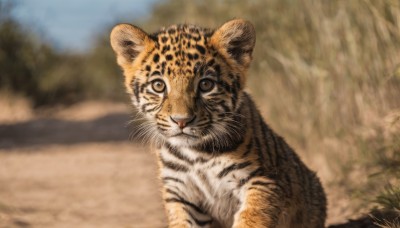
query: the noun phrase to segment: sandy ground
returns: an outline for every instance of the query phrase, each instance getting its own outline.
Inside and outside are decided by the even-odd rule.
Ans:
[[[21,116],[12,115],[7,117],[3,115],[3,122],[0,126],[0,227],[165,227],[165,220],[159,190],[156,163],[153,155],[143,147],[130,141],[129,136],[130,131],[126,126],[129,119],[129,111],[123,104],[85,103],[60,111],[45,112],[36,117],[26,110],[27,115]]]
[[[43,112],[38,115],[27,110],[23,116],[13,115],[11,110],[8,115],[0,116],[0,227],[156,227],[166,227],[159,189],[155,156],[144,147],[129,140],[130,130],[126,125],[130,118],[130,112],[125,104],[117,104],[89,102],[68,108]],[[329,222],[343,220],[346,208],[337,206],[343,199],[336,190],[328,189],[328,198],[331,200]]]

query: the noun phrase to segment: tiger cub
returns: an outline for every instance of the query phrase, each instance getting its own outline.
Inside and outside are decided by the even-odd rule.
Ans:
[[[323,228],[326,216],[326,198],[322,187],[314,172],[310,171],[281,137],[274,133],[264,121],[251,98],[244,90],[255,41],[255,30],[250,22],[239,19],[235,19],[227,22],[215,30],[207,29],[191,25],[173,25],[153,34],[148,34],[138,27],[128,24],[120,24],[114,27],[110,37],[112,47],[125,76],[125,85],[135,107],[146,119],[144,133],[157,143],[157,153],[160,169],[160,177],[163,183],[163,196],[169,227],[223,227],[246,228],[276,227]]]

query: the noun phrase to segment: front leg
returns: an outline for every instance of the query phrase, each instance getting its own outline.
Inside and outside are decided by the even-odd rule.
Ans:
[[[203,211],[199,206],[192,202],[186,199],[181,195],[177,189],[173,190],[165,187],[163,196],[168,220],[169,228],[195,228],[199,227],[204,228],[210,228],[213,222],[212,218]]]
[[[252,228],[256,227],[265,228],[274,228],[278,226],[279,220],[282,214],[284,205],[284,199],[282,193],[282,189],[273,181],[266,179],[262,178],[258,178],[249,182],[244,188],[244,193],[242,199],[242,204],[239,211],[235,215],[233,228]]]

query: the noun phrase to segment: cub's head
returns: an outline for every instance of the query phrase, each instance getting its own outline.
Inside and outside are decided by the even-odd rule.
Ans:
[[[206,144],[215,148],[226,146],[239,139],[242,135],[243,127],[240,123],[241,115],[239,111],[242,99],[242,90],[245,84],[247,70],[250,64],[252,52],[255,44],[255,30],[249,22],[239,19],[229,21],[216,30],[206,29],[191,25],[173,25],[154,34],[148,34],[138,27],[127,24],[121,24],[114,27],[111,33],[111,44],[116,54],[118,63],[124,71],[126,88],[139,113],[143,115],[146,120],[142,127],[142,133],[175,146],[200,146]]]

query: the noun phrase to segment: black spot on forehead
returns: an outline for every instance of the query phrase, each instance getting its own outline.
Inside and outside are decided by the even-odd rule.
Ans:
[[[196,49],[202,54],[204,55],[206,50],[205,50],[204,46],[198,45],[196,45]]]
[[[176,33],[176,29],[173,27],[168,29],[168,33],[171,35]]]
[[[193,27],[191,27],[190,29],[189,27],[189,32],[192,33],[198,33],[198,29]]]
[[[207,41],[211,36],[213,32],[212,30],[192,25],[182,24],[184,25],[173,25],[163,29],[152,35],[155,36],[159,46],[156,48],[157,52],[152,57],[153,63],[161,63],[160,68],[162,74],[166,73],[171,74],[171,70],[165,67],[165,61],[180,68],[187,66],[191,72],[196,71],[193,67],[196,65],[196,62],[202,62],[201,59],[205,58],[205,53],[213,53],[212,50],[208,51]],[[185,71],[187,69],[181,69]]]
[[[161,54],[165,54],[166,52],[170,50],[170,45],[166,45],[162,48],[161,53]]]
[[[213,30],[206,28],[202,28],[194,25],[182,24],[177,25],[173,25],[169,27],[161,29],[161,30],[151,35],[153,37],[158,37],[154,40],[157,40],[161,45],[166,44],[173,44],[180,43],[180,39],[186,46],[186,41],[189,47],[190,40],[197,42],[201,41],[202,38],[206,44],[206,40],[213,34]]]
[[[168,41],[168,37],[164,36],[162,36],[161,41],[162,43],[166,43]]]
[[[156,64],[158,62],[160,57],[159,54],[156,54],[153,56],[153,60]]]
[[[192,39],[192,35],[189,33],[184,33],[183,35],[188,39]]]

